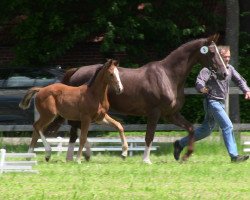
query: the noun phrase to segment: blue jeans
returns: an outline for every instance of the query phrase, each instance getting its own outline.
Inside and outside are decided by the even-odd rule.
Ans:
[[[195,140],[196,141],[200,140],[208,136],[212,133],[213,128],[215,127],[215,123],[218,123],[222,131],[224,142],[230,157],[234,157],[238,155],[237,146],[235,139],[235,137],[233,131],[233,125],[230,119],[225,111],[225,106],[221,101],[206,99],[204,99],[203,106],[204,106],[205,116],[204,120],[201,126],[196,129],[195,132],[194,136]],[[187,146],[188,142],[188,136],[183,138],[180,141],[180,145],[183,147]]]

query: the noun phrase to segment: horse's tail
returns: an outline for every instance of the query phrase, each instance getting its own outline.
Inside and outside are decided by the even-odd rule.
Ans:
[[[68,70],[67,70],[61,82],[62,83],[68,85],[69,83],[69,81],[71,77],[78,69],[79,68],[72,68]]]
[[[34,88],[30,88],[25,95],[19,104],[19,107],[24,110],[28,109],[30,106],[31,100],[34,95],[42,88],[40,87],[32,87]]]

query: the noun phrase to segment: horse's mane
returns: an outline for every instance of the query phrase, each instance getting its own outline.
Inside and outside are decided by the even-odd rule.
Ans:
[[[165,57],[164,60],[168,58],[169,56],[173,56],[178,53],[183,49],[189,46],[191,45],[189,44],[195,44],[194,48],[198,48],[200,44],[200,43],[204,43],[206,39],[207,38],[202,38],[198,39],[195,39],[187,42],[183,44],[169,53],[168,56]]]
[[[91,87],[96,78],[98,74],[101,70],[103,67],[104,66],[99,66],[96,70],[94,74],[90,80],[86,83],[88,87]]]

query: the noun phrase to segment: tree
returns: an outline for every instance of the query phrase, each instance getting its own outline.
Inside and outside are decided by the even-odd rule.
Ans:
[[[191,0],[190,1],[182,0],[176,1],[150,0],[143,4],[138,0],[131,1],[127,0],[86,0],[82,1],[78,0],[43,0],[37,1],[15,0],[0,0],[0,17],[1,25],[5,24],[16,18],[22,18],[12,29],[12,37],[16,44],[15,46],[16,64],[29,66],[48,64],[50,61],[63,54],[77,43],[94,40],[96,38],[102,38],[100,50],[105,54],[111,54],[115,51],[122,51],[127,53],[132,62],[142,58],[147,62],[146,52],[148,48],[156,49],[160,57],[161,57],[187,40],[187,39],[194,38],[212,30],[218,30],[221,24],[216,18],[212,11],[203,6],[203,1]]]
[[[238,0],[226,0],[226,44],[230,46],[231,50],[231,63],[237,70],[238,66],[238,59],[239,53],[238,55],[239,49],[239,7]],[[229,99],[229,112],[231,120],[235,123],[240,123],[239,95],[231,95]]]

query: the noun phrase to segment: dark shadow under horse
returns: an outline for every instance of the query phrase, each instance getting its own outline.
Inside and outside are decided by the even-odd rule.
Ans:
[[[184,103],[184,88],[186,79],[195,64],[199,63],[215,72],[220,79],[224,79],[228,74],[226,67],[219,53],[215,43],[219,39],[217,34],[207,38],[197,39],[184,44],[172,52],[162,60],[151,62],[137,69],[125,68],[119,67],[120,77],[124,87],[124,92],[120,95],[115,95],[114,89],[110,88],[108,95],[111,109],[121,114],[137,116],[147,116],[147,127],[145,139],[146,144],[143,159],[144,163],[151,163],[150,158],[150,149],[154,136],[158,120],[162,117],[170,122],[187,130],[189,134],[189,143],[185,154],[181,159],[186,160],[192,154],[194,143],[194,126],[179,113]],[[69,85],[78,86],[88,81],[94,73],[99,64],[95,65],[87,66],[71,69],[66,73],[62,82]],[[70,136],[70,143],[74,143],[77,137],[76,130],[80,125],[76,122],[68,122],[72,126]],[[56,131],[64,120],[60,116],[48,127],[48,131]],[[69,160],[74,158],[66,158]]]

